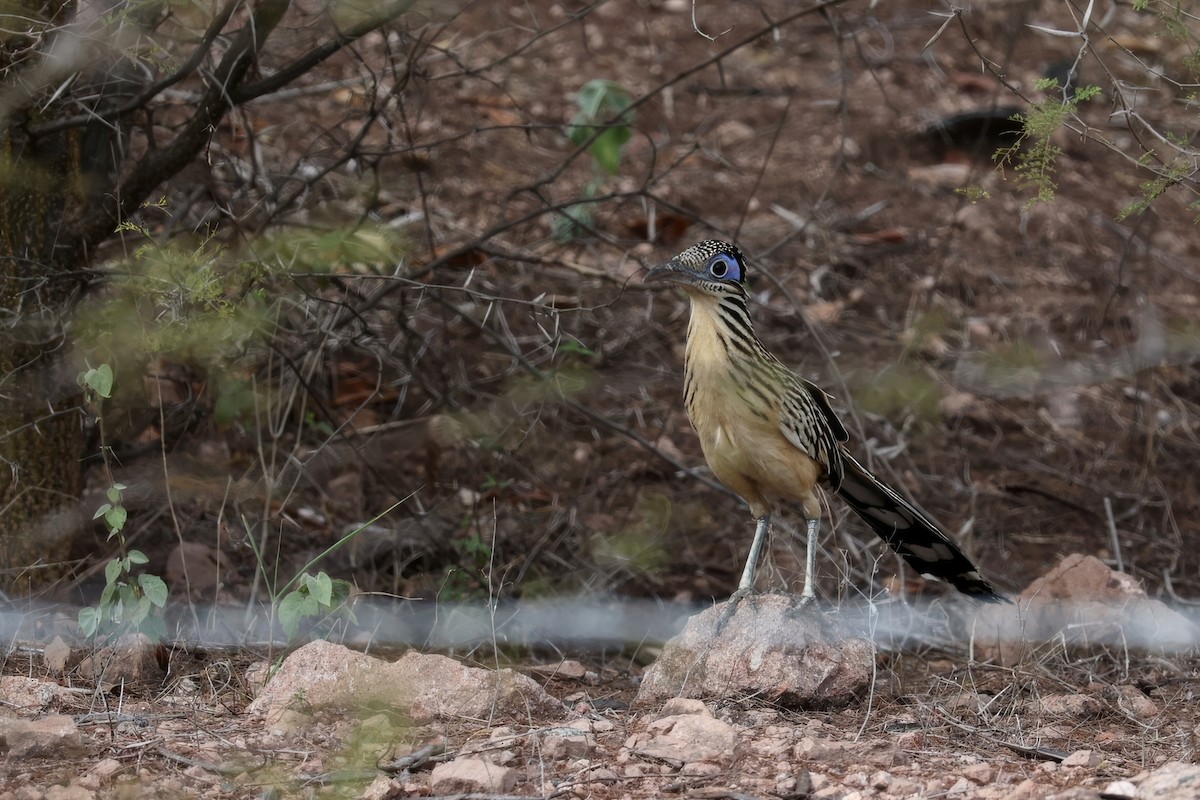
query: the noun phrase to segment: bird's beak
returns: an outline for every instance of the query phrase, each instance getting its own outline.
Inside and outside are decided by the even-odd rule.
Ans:
[[[643,283],[660,282],[670,282],[684,284],[694,284],[698,280],[695,272],[681,263],[675,258],[663,264],[650,268],[643,279]]]

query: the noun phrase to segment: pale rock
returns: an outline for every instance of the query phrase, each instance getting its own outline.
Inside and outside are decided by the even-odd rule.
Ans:
[[[45,800],[92,800],[96,797],[95,793],[83,787],[74,784],[66,786],[51,786],[45,790]]]
[[[562,713],[563,705],[544,691],[535,681],[508,668],[496,671],[470,667],[444,656],[409,652],[397,661],[390,663],[321,639],[301,647],[286,658],[275,675],[247,710],[272,720],[297,703],[311,709],[352,709],[379,705],[401,709],[418,721],[437,719],[485,718],[492,715],[524,717],[539,713]]]
[[[1019,784],[1004,796],[1004,800],[1044,800],[1045,796],[1049,793],[1049,789],[1031,779],[1026,779]]]
[[[84,752],[84,744],[73,719],[65,715],[49,715],[39,719],[29,720],[0,715],[0,740],[7,744],[6,759],[36,758],[67,760],[77,757]]]
[[[1143,722],[1148,722],[1156,718],[1160,712],[1158,705],[1150,698],[1145,695],[1138,687],[1130,685],[1123,685],[1112,688],[1119,709],[1134,719]]]
[[[718,764],[702,761],[691,761],[684,764],[679,771],[680,776],[687,777],[711,777],[725,772],[726,767]]]
[[[81,675],[106,689],[125,684],[160,685],[165,676],[157,657],[158,645],[144,634],[136,633],[120,637],[115,644],[101,648],[81,661],[78,668]]]
[[[620,780],[620,776],[611,769],[604,767],[596,767],[587,772],[582,779],[592,782],[602,782],[611,783]]]
[[[74,784],[94,792],[100,789],[101,781],[99,777],[93,774],[88,773],[75,778]]]
[[[50,643],[46,645],[43,651],[43,661],[48,672],[53,675],[61,675],[65,670],[71,654],[71,649],[66,643],[61,636],[56,635]]]
[[[1134,795],[1135,800],[1194,800],[1200,796],[1200,765],[1177,762],[1169,762],[1152,771],[1140,784]]]
[[[1128,780],[1113,781],[1106,785],[1102,792],[1105,797],[1114,800],[1121,798],[1134,798],[1138,787],[1132,782]]]
[[[712,717],[712,713],[702,700],[683,697],[673,697],[665,702],[658,714],[659,718],[664,717],[693,714]]]
[[[518,776],[516,770],[494,764],[484,759],[467,757],[436,765],[432,771],[429,783],[430,789],[438,794],[449,794],[461,792],[472,792],[497,794],[510,792],[516,784]]]
[[[1104,706],[1098,699],[1089,695],[1079,694],[1052,694],[1040,697],[1038,704],[1043,712],[1050,715],[1088,719],[1100,716],[1104,711]]]
[[[388,798],[403,796],[403,787],[401,782],[384,774],[376,775],[372,782],[361,794],[361,800],[388,800]]]
[[[978,763],[966,767],[961,770],[962,775],[969,780],[980,785],[990,784],[995,778],[995,769],[989,763]]]
[[[965,777],[960,777],[946,790],[946,794],[950,795],[971,793],[975,791],[975,785]]]
[[[873,679],[874,647],[869,641],[847,635],[829,614],[812,605],[804,606],[794,596],[762,595],[739,602],[731,617],[718,633],[717,626],[728,605],[721,603],[690,618],[683,632],[668,642],[658,660],[647,670],[635,702],[643,705],[660,704],[674,697],[722,699],[732,696],[753,696],[764,702],[791,708],[819,708],[841,706],[860,696]]]
[[[1028,650],[1049,641],[1063,641],[1069,647],[1113,646],[1151,652],[1175,652],[1200,644],[1200,631],[1192,622],[1160,601],[1149,597],[1132,577],[1115,571],[1093,556],[1070,554],[1045,575],[1032,582],[1020,595],[1014,605],[993,605],[978,609],[969,627],[974,637],[976,658],[993,661],[1008,666],[1018,663]]]
[[[533,668],[537,673],[551,678],[580,680],[585,678],[587,671],[583,664],[576,660],[564,659],[556,664],[540,665]]]
[[[1072,753],[1061,762],[1063,767],[1096,767],[1102,762],[1103,758],[1099,753],[1089,749],[1081,749]]]
[[[727,723],[710,717],[694,715],[681,715],[652,721],[647,729],[657,733],[651,740],[638,748],[635,753],[641,757],[665,762],[678,766],[695,762],[706,761],[727,765],[734,760],[739,739],[736,731]]]
[[[540,731],[540,739],[541,753],[546,758],[554,761],[586,757],[595,752],[595,743],[591,736],[577,731],[571,728],[555,728]]]
[[[62,692],[62,688],[56,683],[23,676],[2,676],[0,680],[0,696],[8,708],[34,712],[45,710]]]

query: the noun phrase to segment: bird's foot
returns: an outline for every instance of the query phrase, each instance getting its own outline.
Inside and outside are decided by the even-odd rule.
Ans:
[[[736,612],[737,606],[741,601],[754,596],[753,590],[748,588],[740,588],[731,594],[726,602],[726,606],[716,624],[714,631],[715,635],[719,636]]]

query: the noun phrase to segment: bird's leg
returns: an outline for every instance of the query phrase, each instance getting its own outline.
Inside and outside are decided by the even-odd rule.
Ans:
[[[817,540],[820,521],[818,517],[807,520],[807,538],[805,572],[805,584],[800,598],[803,605],[815,600],[815,567]]]
[[[734,594],[739,600],[752,594],[757,563],[769,528],[770,516],[768,512],[758,519],[755,534],[739,584],[738,588]]]
[[[717,622],[714,632],[719,635],[732,617],[740,600],[747,598],[753,594],[756,567],[769,527],[770,516],[768,512],[758,519],[755,535],[750,550],[738,587],[730,596],[727,602],[726,608]]]

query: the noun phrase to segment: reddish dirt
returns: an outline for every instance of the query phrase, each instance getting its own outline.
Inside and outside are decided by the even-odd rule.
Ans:
[[[143,420],[118,429],[135,542],[172,583],[175,610],[192,600],[240,609],[264,605],[250,537],[288,578],[356,526],[403,500],[399,508],[315,567],[370,591],[433,602],[537,599],[561,594],[706,602],[733,589],[753,529],[743,504],[709,480],[680,401],[686,300],[641,286],[640,271],[702,237],[734,238],[751,258],[756,330],[773,353],[834,395],[861,458],[920,502],[1006,590],[1017,591],[1071,551],[1093,554],[1133,575],[1163,599],[1200,597],[1200,376],[1200,244],[1187,187],[1168,190],[1143,215],[1117,220],[1151,177],[1134,163],[1152,137],[1113,118],[1113,80],[1139,84],[1139,113],[1159,131],[1191,129],[1182,95],[1143,72],[1135,55],[1182,77],[1186,46],[1162,36],[1159,18],[1120,7],[1081,63],[1079,83],[1105,90],[1078,110],[1090,138],[1059,131],[1053,202],[1034,203],[1013,168],[947,146],[928,126],[950,114],[1024,102],[1046,96],[1034,82],[1079,45],[1026,26],[1072,27],[1066,3],[982,4],[922,50],[943,22],[944,5],[910,0],[798,16],[791,2],[697,4],[699,22],[715,42],[692,31],[686,2],[609,2],[596,8],[540,1],[405,13],[394,36],[367,36],[356,59],[337,59],[301,84],[408,63],[407,83],[364,145],[388,150],[352,176],[334,175],[286,221],[300,229],[363,215],[374,225],[419,212],[395,281],[393,263],[343,263],[338,279],[296,277],[308,297],[280,317],[277,352],[304,366],[309,405],[280,414],[277,430],[200,415],[162,447]],[[812,725],[885,743],[914,724],[922,735],[906,768],[924,785],[966,757],[995,766],[992,782],[1094,787],[1170,759],[1192,759],[1194,663],[1119,653],[1050,654],[1012,671],[966,663],[966,648],[883,656],[873,702],[802,719],[732,701],[729,716],[767,714],[756,725]],[[550,207],[580,199],[595,170],[564,137],[578,88],[593,77],[617,81],[640,101],[620,174],[601,181],[588,235],[556,242]],[[182,717],[206,730],[209,765],[252,726],[237,714],[247,701],[246,657],[172,652],[166,685],[132,689],[145,724],[156,727],[185,680],[200,683]],[[835,502],[822,542],[819,592],[829,601],[883,592],[939,592],[911,575]],[[280,164],[322,155],[294,120],[357,114],[353,92],[252,107],[249,117]],[[115,726],[87,729],[88,759],[136,763],[142,785],[174,780],[182,792],[212,791],[204,769],[144,753],[145,729]],[[561,697],[629,699],[639,657],[590,656],[602,684],[550,684]],[[996,744],[995,738],[1104,751],[1102,769],[1058,770]],[[789,534],[791,518],[777,532],[762,587],[798,591],[803,549]],[[98,531],[80,543],[81,579],[55,599],[94,602],[109,549]],[[1046,721],[1041,696],[1080,693],[1099,699],[1094,715]],[[290,392],[299,382],[263,349],[235,369]],[[238,202],[227,173],[197,164],[210,191],[178,223],[206,218],[206,201]],[[1120,686],[1135,686],[1159,705],[1157,717],[1136,720],[1115,699]],[[718,785],[774,779],[774,760],[749,759]],[[215,565],[204,577],[167,566],[180,539],[199,548],[189,562]],[[336,760],[353,737],[349,727],[315,737],[308,746]],[[210,405],[235,374],[191,376]],[[76,715],[114,697],[96,689],[59,709]],[[997,699],[985,713],[956,713],[965,692]],[[45,674],[40,661],[12,655],[5,673]],[[77,761],[52,763],[44,774],[68,781],[85,769]],[[842,778],[861,763],[792,764]],[[222,797],[257,794],[255,785],[220,784]],[[10,768],[0,780],[16,787],[29,765]],[[446,730],[452,748],[475,734]],[[638,795],[615,785],[594,796]],[[219,140],[238,153],[236,136],[221,130]],[[263,754],[290,770],[291,754]],[[195,197],[182,180],[170,197]]]

